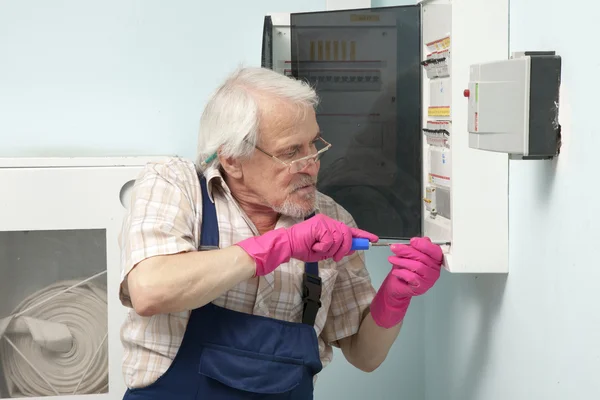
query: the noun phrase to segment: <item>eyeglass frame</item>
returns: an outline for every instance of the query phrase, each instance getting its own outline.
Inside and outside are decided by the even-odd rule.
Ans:
[[[291,167],[296,163],[313,159],[315,163],[318,162],[321,155],[332,147],[332,144],[328,142],[320,136],[317,139],[322,141],[325,145],[325,148],[322,149],[313,154],[299,158],[299,159],[288,162],[284,162],[284,161],[269,153],[262,149],[258,146],[254,146],[257,150],[277,161],[288,168],[288,172],[292,173],[297,173],[305,169],[309,164],[309,163],[306,164],[296,172],[292,172]]]

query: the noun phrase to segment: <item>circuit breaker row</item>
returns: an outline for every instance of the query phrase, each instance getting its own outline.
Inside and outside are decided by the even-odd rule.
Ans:
[[[339,71],[328,69],[326,70],[307,70],[302,72],[302,78],[306,80],[313,86],[318,88],[318,90],[325,91],[377,91],[381,89],[381,73],[379,69],[359,70],[344,70],[340,69]]]
[[[450,78],[451,52],[451,41],[449,35],[426,44],[428,54],[421,63],[428,79],[429,91],[429,102],[427,106],[427,120],[423,130],[427,151],[427,184],[425,190],[424,202],[430,218],[434,219],[440,217],[450,219],[451,215],[450,197],[451,183],[451,156],[450,145],[452,128],[451,117],[451,82]]]

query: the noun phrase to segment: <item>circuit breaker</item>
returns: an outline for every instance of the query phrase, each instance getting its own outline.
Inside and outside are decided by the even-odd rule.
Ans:
[[[452,54],[451,19],[444,12],[448,14],[452,11],[450,5],[433,8],[429,8],[427,12],[423,12],[423,59],[421,63],[424,73],[424,94],[429,94],[423,97],[424,121],[422,130],[425,138],[424,143],[424,169],[423,174],[425,179],[424,214],[424,234],[439,240],[451,241],[451,220],[452,208],[451,203],[452,181],[452,149],[451,145],[452,131],[452,70],[451,66]]]

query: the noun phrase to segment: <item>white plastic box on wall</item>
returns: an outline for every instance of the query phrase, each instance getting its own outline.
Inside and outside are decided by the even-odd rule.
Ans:
[[[48,397],[80,400],[87,399],[120,400],[126,390],[121,370],[122,350],[119,332],[127,311],[119,302],[120,262],[118,236],[129,199],[129,189],[147,161],[160,158],[125,157],[121,158],[94,158],[0,159],[0,272],[0,399],[23,397],[42,399]]]
[[[407,7],[421,7],[421,59],[423,64],[421,97],[413,100],[422,103],[422,132],[415,131],[414,135],[423,135],[423,176],[416,179],[423,179],[422,234],[435,240],[450,241],[452,246],[444,246],[446,269],[452,272],[473,273],[508,273],[508,156],[469,148],[467,100],[463,95],[464,89],[468,87],[470,66],[474,64],[508,58],[509,0],[427,0]],[[273,14],[265,28],[271,36],[272,69],[291,75],[292,41],[290,26],[290,14]],[[365,16],[374,15],[363,19],[372,25],[390,23],[383,16],[379,19],[377,15],[382,9],[365,8],[351,12]],[[334,67],[340,70],[346,68],[338,63]],[[339,21],[333,13],[329,21]],[[323,63],[318,68],[332,68]],[[361,41],[361,35],[352,40]],[[396,56],[390,55],[390,61]]]

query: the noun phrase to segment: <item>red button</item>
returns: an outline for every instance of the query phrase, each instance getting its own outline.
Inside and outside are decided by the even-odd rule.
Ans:
[[[466,96],[467,98],[470,97],[470,91],[469,89],[465,89],[463,93],[465,98]]]

